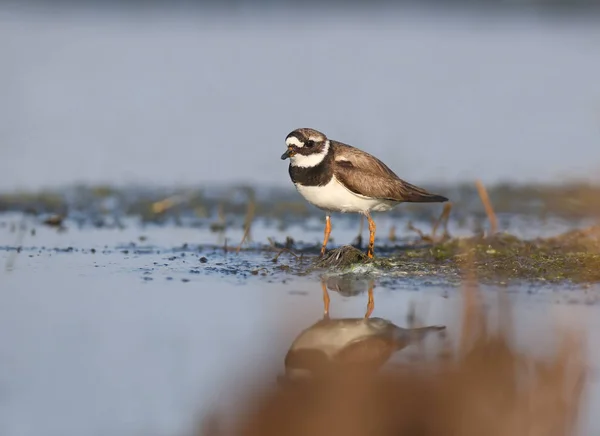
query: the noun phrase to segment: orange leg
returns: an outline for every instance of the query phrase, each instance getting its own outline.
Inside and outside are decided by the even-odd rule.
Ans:
[[[374,252],[374,247],[375,237],[376,227],[375,223],[368,212],[364,214],[366,216],[369,223],[369,231],[370,235],[369,239],[369,243],[367,251],[367,255],[369,258],[373,258]]]
[[[368,300],[367,311],[365,315],[365,318],[369,318],[372,313],[374,309],[374,297],[373,292],[374,286],[374,282],[371,282],[371,283],[368,290]]]
[[[326,282],[325,280],[321,280],[321,282],[323,293],[324,312],[324,316],[327,317],[329,316],[330,296],[329,298]]]
[[[322,246],[320,255],[322,256],[324,255],[326,251],[326,247],[331,231],[331,226],[330,217],[328,214],[326,217],[326,222],[324,234],[324,238]]]

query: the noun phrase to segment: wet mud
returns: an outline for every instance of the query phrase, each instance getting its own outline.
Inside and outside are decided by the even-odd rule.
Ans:
[[[374,219],[379,223],[373,260],[365,256],[364,224],[357,215],[336,214],[332,219],[334,229],[325,256],[319,256],[323,214],[285,190],[263,190],[242,186],[207,190],[190,188],[177,190],[78,186],[51,192],[2,194],[0,198],[0,253],[4,252],[7,271],[11,269],[19,257],[38,259],[51,256],[82,256],[99,267],[107,263],[118,262],[145,281],[160,280],[191,282],[207,275],[245,280],[254,278],[283,283],[296,277],[342,275],[356,279],[374,277],[387,283],[438,283],[453,287],[460,284],[465,258],[472,257],[475,270],[481,282],[498,285],[525,283],[593,286],[600,282],[600,228],[597,224],[596,188],[583,185],[552,187],[532,187],[497,186],[490,189],[485,201],[493,203],[496,214],[490,227],[489,205],[483,204],[475,186],[460,185],[451,188],[452,207],[427,207],[411,204],[402,205],[389,214],[377,214]],[[186,238],[173,237],[174,233],[184,233]]]

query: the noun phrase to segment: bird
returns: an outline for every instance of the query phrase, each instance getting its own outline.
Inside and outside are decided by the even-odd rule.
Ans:
[[[287,149],[281,156],[282,160],[290,159],[288,170],[290,177],[298,192],[311,204],[325,212],[325,230],[320,255],[324,257],[331,230],[331,212],[356,213],[364,215],[368,219],[370,237],[366,255],[373,259],[376,225],[371,216],[371,212],[388,211],[404,202],[435,203],[448,201],[447,197],[435,194],[400,179],[389,167],[376,157],[358,148],[329,138],[323,133],[312,128],[299,128],[290,132],[285,139]]]
[[[345,370],[376,371],[388,361],[394,353],[415,342],[423,340],[428,333],[444,330],[446,326],[430,326],[415,328],[402,328],[387,319],[377,317],[349,318],[340,318],[334,319],[325,314],[319,321],[302,331],[294,340],[288,350],[284,359],[285,374],[278,377],[279,383],[294,382],[317,379],[321,376],[344,373]]]

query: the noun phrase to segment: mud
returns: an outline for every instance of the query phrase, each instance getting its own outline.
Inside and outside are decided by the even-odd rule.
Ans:
[[[446,276],[451,281],[459,277],[468,255],[472,255],[476,272],[480,280],[500,284],[522,280],[553,282],[569,281],[576,283],[600,283],[600,227],[591,227],[586,229],[568,232],[554,237],[531,240],[523,240],[509,234],[501,234],[485,237],[452,238],[425,246],[414,246],[388,252],[373,259],[368,259],[364,253],[351,246],[346,246],[330,251],[324,258],[317,261],[318,267],[348,271],[367,268],[391,275]]]
[[[415,216],[409,207],[404,209],[402,218],[381,214],[375,218],[378,223],[375,259],[367,259],[358,215],[340,215],[332,219],[334,228],[326,257],[319,257],[322,223],[319,214],[304,219],[293,209],[291,222],[283,225],[284,219],[264,216],[266,208],[258,206],[257,194],[249,188],[225,191],[229,210],[226,214],[223,202],[213,204],[200,194],[172,196],[157,202],[139,192],[135,195],[127,190],[117,191],[106,188],[77,188],[59,195],[41,194],[4,198],[4,208],[11,211],[0,214],[0,252],[5,252],[7,269],[11,269],[17,257],[41,258],[61,254],[91,256],[96,263],[118,259],[125,264],[131,260],[143,264],[141,275],[146,282],[160,277],[187,282],[204,275],[233,276],[243,279],[258,277],[270,281],[285,281],[296,276],[348,273],[384,278],[389,282],[410,280],[426,282],[433,280],[453,287],[461,281],[460,273],[466,254],[472,254],[478,276],[484,282],[501,285],[523,281],[539,283],[592,284],[600,282],[600,231],[593,218],[565,220],[558,217],[528,218],[515,214],[500,215],[505,230],[491,236],[483,224],[475,229],[461,221],[461,210],[453,209],[447,222]],[[151,221],[136,208],[141,204],[155,212]],[[202,214],[197,202],[201,197],[207,206]],[[216,216],[211,217],[209,211],[214,205]],[[186,234],[185,240],[174,234]],[[240,205],[232,208],[235,199]]]

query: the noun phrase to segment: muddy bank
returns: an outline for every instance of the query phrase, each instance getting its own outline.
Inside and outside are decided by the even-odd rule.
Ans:
[[[484,237],[449,238],[425,245],[408,246],[368,259],[362,251],[350,246],[345,246],[328,252],[324,258],[315,260],[315,268],[345,272],[365,272],[378,270],[390,275],[404,276],[408,275],[424,277],[428,276],[445,277],[458,281],[467,262],[471,262],[479,278],[485,281],[503,284],[510,281],[519,280],[549,282],[600,283],[600,225],[585,229],[568,232],[555,237],[530,240],[523,240],[509,234],[500,234]]]
[[[16,226],[15,235],[5,225],[3,237],[10,244],[0,244],[0,252],[6,260],[7,268],[16,262],[24,266],[58,257],[78,258],[78,262],[99,265],[118,263],[124,268],[139,272],[145,281],[163,278],[168,280],[197,281],[206,275],[246,279],[256,277],[270,281],[284,281],[294,277],[328,274],[351,274],[357,277],[375,277],[393,282],[410,280],[416,284],[434,281],[453,286],[461,283],[461,269],[471,260],[480,280],[494,284],[503,284],[513,281],[526,281],[530,283],[585,284],[600,283],[600,226],[566,232],[556,236],[544,238],[524,239],[505,233],[500,233],[492,236],[442,237],[433,241],[418,237],[403,237],[393,242],[383,238],[377,240],[374,259],[367,259],[364,246],[344,245],[330,248],[323,259],[319,257],[320,244],[290,238],[261,242],[268,238],[258,237],[258,241],[242,244],[225,241],[221,243],[187,243],[197,234],[196,230],[177,229],[172,227],[156,227],[143,232],[127,230],[61,230],[57,228],[30,228]],[[320,229],[314,232],[315,238],[320,237]],[[205,232],[208,239],[213,234]]]
[[[187,282],[205,274],[246,278],[255,276],[284,281],[291,276],[348,273],[398,280],[411,279],[419,283],[434,280],[453,285],[461,282],[461,270],[469,258],[481,280],[496,284],[519,280],[540,283],[600,283],[600,231],[597,222],[600,188],[584,185],[542,186],[496,186],[483,193],[474,184],[438,188],[452,199],[444,208],[405,203],[388,214],[379,214],[375,260],[364,256],[363,224],[357,214],[337,214],[332,220],[334,229],[326,258],[319,258],[323,214],[288,189],[256,189],[248,186],[172,189],[129,187],[75,187],[51,192],[0,194],[0,228],[5,232],[0,241],[0,251],[9,252],[7,264],[12,265],[19,255],[33,257],[62,254],[94,255],[94,262],[112,261],[115,256],[121,261],[135,260],[146,281],[167,272],[166,279],[179,278]],[[543,237],[535,234],[531,229],[545,229]],[[185,239],[177,239],[176,233],[185,234]]]

